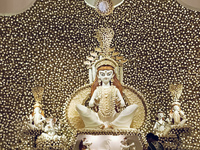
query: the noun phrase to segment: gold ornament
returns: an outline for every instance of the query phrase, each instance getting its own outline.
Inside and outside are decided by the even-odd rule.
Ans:
[[[103,58],[99,60],[95,63],[95,68],[97,69],[102,66],[104,65],[108,65],[114,67],[112,68],[116,68],[118,65],[116,61],[109,57],[104,57],[106,58]]]
[[[44,90],[44,88],[42,87],[37,86],[33,88],[32,87],[32,92],[34,97],[36,101],[36,102],[40,103],[41,102]]]
[[[105,16],[111,14],[113,12],[114,6],[112,0],[96,0],[95,2],[95,6],[96,10],[100,15]]]
[[[169,87],[169,89],[171,93],[172,96],[175,100],[176,102],[180,97],[182,93],[183,87],[183,85],[181,84],[173,84],[175,85],[171,84]]]
[[[98,80],[99,85],[101,85],[101,79],[99,77]]]
[[[102,51],[107,57],[110,50],[110,45],[112,40],[114,36],[114,32],[112,28],[99,28],[96,33],[96,36],[95,36],[100,44],[101,51]]]

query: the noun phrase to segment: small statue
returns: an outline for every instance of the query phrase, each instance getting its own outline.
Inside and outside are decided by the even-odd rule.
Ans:
[[[66,143],[67,139],[65,135],[57,135],[57,132],[61,129],[60,124],[60,122],[58,125],[56,124],[57,120],[56,118],[50,117],[48,118],[46,118],[46,123],[47,123],[45,127],[44,128],[44,132],[46,133],[43,133],[38,137],[36,141],[37,147],[37,149],[45,149],[45,147],[49,149],[65,149],[66,145]]]
[[[44,115],[44,111],[42,110],[42,106],[38,103],[37,102],[34,106],[34,110],[32,114],[29,116],[30,122],[30,124],[29,124],[31,128],[31,129],[35,130],[33,129],[43,130],[44,126],[45,119]]]
[[[41,130],[43,130],[44,126],[45,119],[44,112],[42,109],[42,105],[40,104],[42,99],[43,91],[44,93],[44,88],[40,87],[34,87],[33,89],[32,87],[32,92],[36,101],[36,104],[32,107],[34,107],[33,113],[29,116],[30,122],[29,126],[30,126],[32,130],[36,129]]]
[[[169,115],[169,120],[170,118],[171,125],[179,126],[181,127],[185,124],[186,120],[186,117],[184,113],[180,108],[180,106],[181,104],[177,102],[175,102],[171,104],[173,105]]]
[[[169,125],[168,124],[165,120],[164,117],[164,113],[160,110],[159,109],[157,116],[157,120],[155,124],[153,129],[156,133],[156,134],[160,136],[165,135],[167,134],[170,129]]]
[[[45,137],[47,139],[56,139],[60,137],[55,133],[60,129],[60,123],[59,126],[55,125],[55,124],[57,120],[58,119],[54,118],[51,117],[46,119],[47,124],[44,129],[45,130],[43,131],[47,133],[42,133],[41,137],[42,136]]]
[[[183,85],[181,84],[177,84],[173,85],[173,84],[169,86],[169,89],[173,98],[174,102],[172,104],[172,108],[169,115],[169,121],[171,125],[177,126],[181,126],[181,127],[185,124],[186,120],[186,116],[185,116],[183,111],[180,108],[181,103],[179,103],[179,99],[182,93]]]

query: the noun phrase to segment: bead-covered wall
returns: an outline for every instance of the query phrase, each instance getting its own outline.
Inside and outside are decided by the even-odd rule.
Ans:
[[[37,0],[35,4],[30,9],[23,13],[15,16],[8,17],[0,16],[0,95],[1,99],[0,104],[0,149],[27,149],[32,147],[31,143],[23,143],[18,138],[20,133],[18,129],[18,124],[27,116],[32,113],[35,100],[31,91],[31,87],[41,86],[45,89],[42,102],[44,111],[46,117],[53,116],[61,120],[63,113],[63,105],[70,96],[75,90],[89,82],[87,69],[83,63],[89,54],[95,47],[99,46],[95,37],[95,29],[102,27],[112,27],[115,33],[111,46],[115,46],[115,50],[121,53],[129,60],[124,66],[124,84],[132,86],[142,93],[148,105],[149,113],[144,124],[141,129],[145,133],[152,131],[158,110],[162,109],[167,115],[171,108],[172,99],[169,90],[169,85],[176,83],[183,84],[184,89],[180,98],[181,108],[185,113],[188,120],[186,124],[192,127],[192,132],[190,136],[183,137],[182,146],[186,149],[200,149],[200,121],[199,92],[200,88],[199,84],[200,78],[200,13],[186,9],[174,0],[125,0],[123,4],[113,10],[113,14],[105,17],[100,16],[94,9],[86,5],[83,0]],[[67,125],[65,132],[69,141],[73,139],[76,133]],[[70,141],[67,146],[71,146]]]

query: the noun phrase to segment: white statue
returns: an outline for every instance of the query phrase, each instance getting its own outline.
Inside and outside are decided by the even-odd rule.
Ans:
[[[34,104],[34,109],[33,113],[29,116],[30,121],[29,126],[32,130],[36,129],[41,130],[43,130],[44,126],[45,119],[44,115],[44,111],[43,111],[41,106],[40,104],[36,102],[35,106]]]
[[[157,116],[157,120],[155,124],[153,129],[156,133],[158,136],[166,135],[169,131],[170,130],[170,126],[168,124],[165,120],[164,117],[164,113],[160,110],[159,109]]]
[[[44,111],[42,109],[42,105],[40,104],[42,100],[42,96],[44,91],[44,88],[42,87],[37,86],[33,88],[32,87],[32,92],[36,102],[34,106],[33,105],[34,109],[32,113],[29,117],[30,121],[30,123],[28,123],[28,125],[32,130],[36,129],[41,130],[43,130],[45,119],[44,115]]]
[[[85,125],[85,128],[95,128],[99,127],[102,129],[106,127],[107,128],[130,128],[130,124],[131,124],[134,113],[138,107],[139,106],[135,104],[127,107],[123,110],[120,109],[125,107],[125,103],[123,98],[122,95],[122,87],[120,83],[115,74],[114,70],[117,64],[114,60],[108,57],[106,57],[96,62],[95,66],[97,69],[97,75],[95,80],[92,85],[91,92],[92,97],[89,103],[89,107],[93,108],[96,112],[82,105],[77,105],[77,110],[82,118]]]
[[[181,103],[179,103],[179,99],[182,93],[183,87],[183,85],[181,84],[171,84],[169,87],[169,89],[173,98],[174,102],[172,104],[172,108],[169,115],[169,121],[171,125],[177,126],[181,126],[181,127],[185,124],[186,120],[186,117],[184,113],[181,109],[180,107]]]
[[[57,126],[55,124],[57,120],[56,118],[50,118],[52,117],[46,119],[47,124],[44,129],[45,130],[43,131],[47,133],[41,133],[43,134],[41,136],[45,137],[47,139],[55,139],[59,137],[56,133],[60,128],[60,126],[61,125]]]
[[[184,113],[180,108],[180,103],[176,102],[175,102],[172,104],[173,106],[170,112],[169,117],[171,124],[172,125],[178,126],[182,127],[185,123],[186,121],[186,117]]]
[[[157,115],[157,120],[154,126],[153,130],[157,132],[163,132],[165,130],[166,122],[164,120],[164,116],[163,112],[159,111]]]

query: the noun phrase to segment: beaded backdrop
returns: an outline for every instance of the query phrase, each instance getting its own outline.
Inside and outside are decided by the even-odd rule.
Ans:
[[[35,101],[31,91],[31,87],[40,86],[44,87],[44,93],[42,103],[46,118],[51,115],[61,120],[63,115],[63,105],[74,91],[89,82],[87,69],[83,63],[89,54],[95,47],[99,46],[95,36],[95,29],[103,27],[108,27],[113,28],[115,35],[110,47],[115,46],[115,49],[122,54],[129,60],[124,66],[124,83],[137,89],[144,97],[147,103],[149,112],[145,122],[140,131],[146,134],[151,131],[155,123],[157,112],[160,109],[167,114],[170,111],[172,99],[169,91],[169,85],[173,83],[178,83],[183,84],[184,88],[180,100],[182,104],[181,108],[185,113],[188,120],[186,124],[192,127],[192,135],[183,137],[182,146],[186,149],[200,149],[200,113],[199,100],[200,54],[200,47],[199,43],[200,37],[200,13],[186,9],[174,0],[125,0],[123,4],[113,10],[113,14],[104,17],[99,15],[94,9],[86,5],[83,0],[37,0],[35,4],[28,10],[21,14],[9,17],[0,16],[0,95],[1,99],[0,104],[0,149],[27,149],[31,147],[31,143],[23,143],[18,139],[19,133],[17,125],[21,122],[24,117],[32,113]],[[77,133],[66,123],[62,131],[67,137],[68,141],[68,147],[70,147]]]

